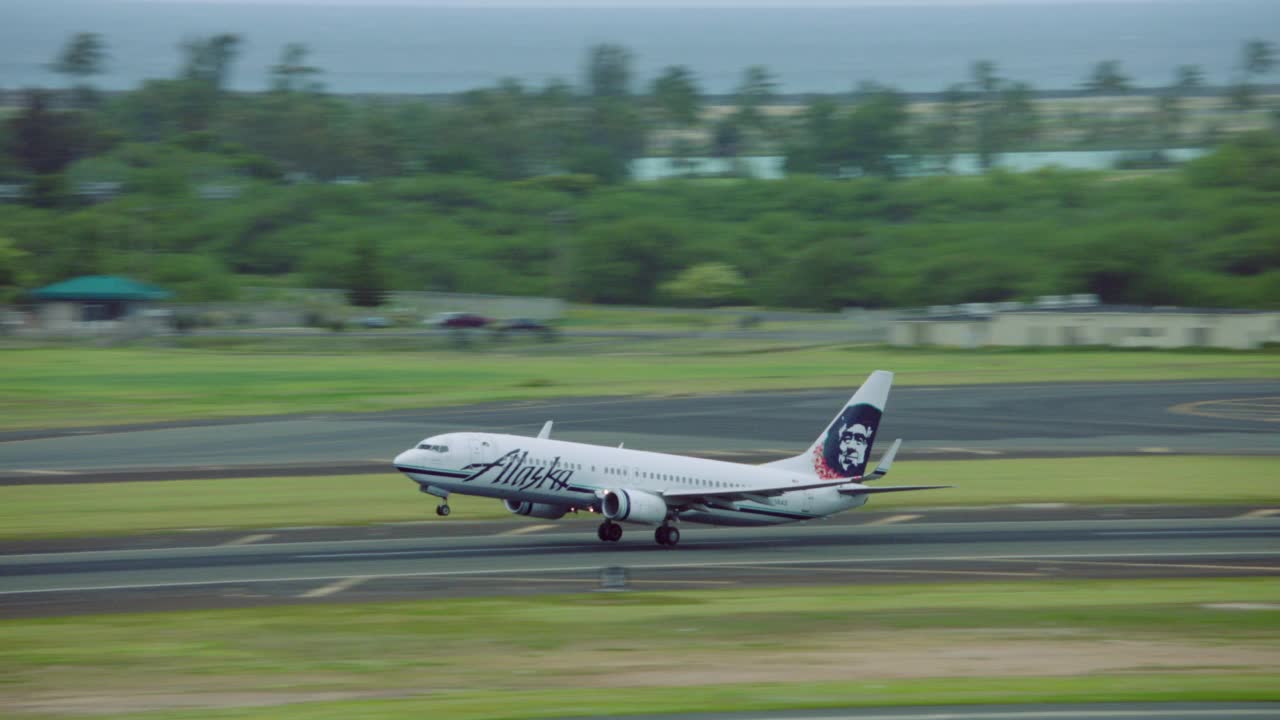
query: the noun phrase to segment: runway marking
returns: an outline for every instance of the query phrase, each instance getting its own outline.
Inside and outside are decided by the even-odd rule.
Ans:
[[[15,474],[44,475],[59,476],[63,476],[76,474],[72,471],[42,469],[19,469],[12,471]]]
[[[1004,454],[1002,451],[957,447],[933,447],[924,449],[923,452],[942,453],[946,452],[950,453],[969,454],[983,456],[996,456]]]
[[[927,575],[940,574],[945,575],[1031,577],[1042,577],[1045,573],[1037,572],[982,571],[936,570],[879,568],[872,568],[858,567],[856,568],[805,568],[802,572],[809,573],[819,572],[838,573],[860,572],[888,574],[918,574]],[[736,567],[739,569],[751,569],[751,564]],[[781,567],[772,569],[784,571],[790,568]],[[731,568],[736,566],[722,566]]]
[[[304,598],[315,598],[326,597],[344,591],[372,578],[368,576],[359,576],[355,577],[348,577],[328,585],[323,586],[301,594],[297,597]]]
[[[738,581],[730,580],[698,580],[690,579],[686,580],[674,579],[669,580],[655,579],[638,580],[629,578],[628,584],[673,585],[731,585],[738,584]],[[571,584],[575,583],[580,584],[585,583],[594,585],[599,583],[598,577],[586,577],[582,578],[495,578],[491,579],[496,582],[551,583]]]
[[[1263,518],[1280,515],[1280,508],[1263,508],[1250,511],[1232,519],[1242,519]]]
[[[901,514],[883,518],[863,524],[863,526],[881,526],[911,521],[925,516],[918,514]]]
[[[254,534],[231,540],[220,545],[225,547],[232,546],[241,546],[261,542],[275,537],[275,534]]]
[[[478,548],[422,548],[410,550],[394,551],[372,551],[364,552],[307,554],[297,555],[295,559],[333,559],[390,557],[410,555],[426,556],[431,555],[462,555],[478,553],[491,553],[493,548],[485,547]],[[561,550],[580,550],[582,545],[560,545],[540,546],[542,550],[548,551]]]
[[[1255,528],[1247,529],[1240,528],[1234,529],[1159,530],[1147,531],[1100,531],[1094,534],[1101,536],[1173,536],[1196,535],[1256,535],[1260,534],[1267,535],[1275,534],[1277,530],[1270,528]]]
[[[1189,569],[1204,570],[1229,570],[1273,572],[1280,572],[1280,567],[1274,566],[1213,565],[1209,564],[1174,563],[1148,563],[1105,561],[1071,560],[1056,560],[1057,564],[1082,565],[1094,565],[1124,567],[1159,568]],[[1029,560],[1014,559],[1010,560],[999,560],[999,562],[1040,562],[1036,560]]]
[[[541,524],[539,525],[525,526],[499,533],[497,535],[506,536],[521,535],[551,529],[558,526],[551,524]]]
[[[794,559],[766,560],[750,563],[751,566],[854,564],[893,561],[901,562],[918,561],[963,562],[1013,560],[1063,560],[1083,557],[1116,558],[1206,557],[1275,556],[1280,555],[1276,550],[1255,550],[1257,551],[1208,552],[1057,554],[941,556],[909,558],[859,558],[800,560]],[[19,590],[0,590],[0,596],[57,592],[74,592],[186,587],[277,582],[307,582],[348,579],[349,574],[290,577],[256,578],[236,578],[174,582],[76,586]],[[594,563],[589,565],[570,566],[532,570],[526,567],[517,569],[480,569],[377,574],[361,576],[366,579],[496,575],[505,572],[599,572],[602,564]],[[666,562],[636,563],[625,565],[630,570],[697,569],[742,565],[744,563],[717,563],[700,560],[687,562]]]
[[[1173,406],[1168,409],[1171,413],[1220,419],[1266,422],[1280,422],[1280,396],[1268,397],[1211,400],[1186,403]]]

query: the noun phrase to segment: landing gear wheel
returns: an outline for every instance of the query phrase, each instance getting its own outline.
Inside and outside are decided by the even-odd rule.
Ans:
[[[451,510],[448,504],[442,504],[436,507],[436,514],[442,517],[450,515]]]
[[[612,542],[617,542],[623,536],[622,526],[607,520],[598,527],[597,535],[601,541]]]
[[[655,531],[655,540],[658,544],[666,546],[675,546],[679,541],[680,534],[678,529],[673,526],[660,526]]]

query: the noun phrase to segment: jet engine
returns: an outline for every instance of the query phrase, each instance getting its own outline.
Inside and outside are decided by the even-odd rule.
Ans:
[[[503,501],[506,509],[511,513],[523,516],[554,520],[559,519],[567,513],[570,508],[561,505],[537,503],[507,499]]]
[[[610,521],[624,521],[652,525],[660,525],[667,519],[668,509],[666,502],[659,496],[643,491],[619,489],[606,491],[602,499],[602,513]]]

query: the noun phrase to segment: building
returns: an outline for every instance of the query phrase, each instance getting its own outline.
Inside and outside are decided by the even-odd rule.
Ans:
[[[36,305],[37,326],[42,330],[57,332],[108,331],[133,327],[142,331],[150,323],[145,311],[150,303],[171,297],[171,293],[158,287],[127,278],[111,276],[83,276],[56,283],[27,293],[25,300]]]
[[[1057,303],[1042,298],[1036,305],[1004,304],[997,306],[981,304],[932,309],[894,320],[890,328],[890,344],[898,346],[986,347],[1085,346],[1174,349],[1182,348],[1256,349],[1267,343],[1280,343],[1280,312],[1166,307],[1112,306],[1091,303],[1076,304],[1067,298]]]

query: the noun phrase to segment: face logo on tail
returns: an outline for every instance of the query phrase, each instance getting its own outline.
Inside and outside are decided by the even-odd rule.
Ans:
[[[818,477],[826,479],[857,477],[863,475],[867,460],[882,413],[879,409],[867,404],[848,406],[828,430],[823,442],[815,447],[814,468]]]

